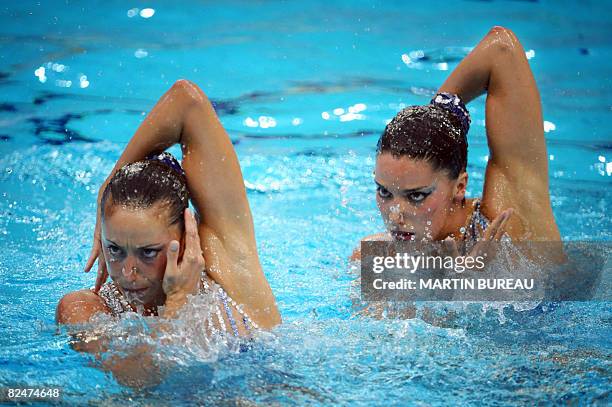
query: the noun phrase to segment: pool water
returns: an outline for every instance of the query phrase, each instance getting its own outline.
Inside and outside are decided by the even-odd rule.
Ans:
[[[526,311],[466,308],[458,328],[441,328],[416,320],[374,319],[354,314],[349,293],[355,276],[347,260],[360,238],[383,229],[375,203],[372,176],[376,140],[389,119],[405,105],[425,103],[457,63],[494,24],[512,28],[525,46],[542,96],[549,158],[551,201],[564,240],[611,241],[611,217],[612,138],[609,130],[612,59],[612,7],[606,2],[493,1],[405,2],[354,1],[270,2],[112,2],[61,1],[6,3],[0,7],[0,248],[0,386],[62,386],[67,404],[219,404],[373,404],[384,405],[475,404],[609,404],[612,338],[610,302],[563,303]],[[159,387],[139,391],[120,386],[114,379],[91,366],[91,357],[72,351],[66,335],[56,332],[54,309],[63,293],[93,285],[94,275],[81,272],[91,246],[97,190],[141,120],[162,93],[179,77],[197,82],[212,99],[239,155],[254,219],[261,259],[285,323],[248,353],[228,353],[211,358],[184,356]],[[487,153],[484,125],[484,98],[470,104],[473,122],[469,140],[469,196],[480,196]]]

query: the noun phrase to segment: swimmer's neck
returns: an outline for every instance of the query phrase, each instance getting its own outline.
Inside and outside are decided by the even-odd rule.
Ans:
[[[436,240],[443,240],[451,235],[456,240],[461,240],[463,236],[462,228],[466,227],[473,213],[475,199],[466,199],[464,203],[453,203],[446,219],[444,227]]]

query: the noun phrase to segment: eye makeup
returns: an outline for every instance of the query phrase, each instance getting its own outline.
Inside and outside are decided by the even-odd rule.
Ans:
[[[410,189],[406,189],[401,192],[402,196],[410,201],[415,204],[418,204],[425,200],[436,188],[435,184],[430,186],[426,186],[415,188]],[[379,183],[375,181],[378,195],[383,199],[387,199],[392,197],[393,195],[389,190]]]
[[[123,253],[123,251],[117,246],[113,244],[107,244],[106,247],[110,255],[116,258],[116,257],[120,257]]]
[[[139,249],[142,258],[146,260],[152,260],[156,258],[161,249],[153,248],[141,248],[143,249]]]
[[[418,203],[417,204],[422,202],[435,190],[435,186],[431,186],[423,189],[413,190],[408,190],[411,192],[404,192],[404,196],[409,200],[414,203]]]

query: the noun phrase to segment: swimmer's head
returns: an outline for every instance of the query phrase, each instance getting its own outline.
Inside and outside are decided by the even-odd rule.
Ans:
[[[450,112],[436,105],[431,104],[422,106],[411,106],[399,112],[386,127],[378,142],[377,151],[378,155],[388,153],[397,158],[406,157],[418,161],[427,161],[435,171],[444,171],[449,179],[456,179],[467,167],[467,135],[462,126],[460,119]]]
[[[378,143],[375,176],[377,187],[377,203],[388,230],[397,240],[422,239],[440,239],[449,214],[457,204],[461,204],[464,200],[467,183],[467,146],[466,129],[459,118],[452,113],[438,106],[432,105],[409,107],[399,112],[387,126]]]
[[[167,211],[169,225],[179,224],[183,228],[183,213],[189,203],[189,195],[185,176],[179,162],[170,154],[166,152],[152,158],[128,164],[117,171],[104,189],[101,201],[101,213],[103,220],[106,215],[110,215],[115,208],[119,206],[134,209],[146,209],[156,205],[162,205]]]
[[[116,172],[104,190],[100,204],[102,224],[102,242],[107,268],[111,277],[130,302],[147,306],[161,305],[166,301],[162,286],[166,263],[166,255],[170,241],[175,240],[181,242],[181,254],[183,245],[182,238],[185,226],[183,214],[189,203],[189,196],[185,177],[177,161],[169,155],[178,167],[171,166],[166,162],[157,159],[140,161],[126,165]]]

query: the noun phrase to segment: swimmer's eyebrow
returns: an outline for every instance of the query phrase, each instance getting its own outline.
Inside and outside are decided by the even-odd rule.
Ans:
[[[158,248],[159,248],[163,246],[163,243],[154,243],[145,246],[137,247],[137,249]],[[105,241],[114,245],[118,247],[123,247],[109,239],[104,239]]]
[[[406,189],[402,190],[402,193],[422,192],[429,192],[434,189],[434,186],[421,186],[423,187],[419,187],[410,189]],[[376,185],[379,187],[387,189],[387,187],[386,187],[375,180]]]
[[[105,241],[108,243],[110,243],[114,245],[119,247],[121,245],[119,245],[111,240],[109,239],[104,238],[104,242]]]
[[[163,245],[163,243],[153,243],[155,244],[150,244],[145,246],[137,247],[137,249],[158,249],[162,247]]]

